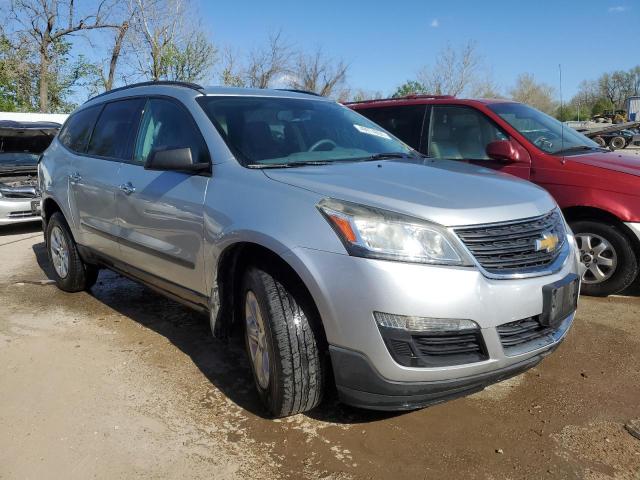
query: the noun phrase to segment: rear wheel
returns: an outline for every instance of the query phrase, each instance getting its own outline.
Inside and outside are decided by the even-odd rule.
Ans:
[[[66,221],[61,213],[55,212],[48,221],[45,234],[48,257],[53,269],[54,278],[58,287],[66,292],[76,292],[88,289],[96,283],[98,270],[95,266],[86,264],[81,259],[75,242]]]
[[[637,258],[629,238],[616,226],[608,223],[588,220],[572,221],[570,225],[574,233],[579,250],[581,261],[586,269],[582,276],[582,283],[581,292],[587,295],[602,296],[618,293],[632,284],[638,274],[638,265]]]
[[[319,404],[323,395],[325,384],[325,373],[319,340],[311,325],[312,310],[306,306],[302,296],[294,293],[294,289],[286,287],[287,283],[256,267],[250,267],[244,276],[241,300],[241,310],[245,328],[245,343],[252,368],[256,387],[260,397],[270,414],[276,417],[282,417],[310,410]]]
[[[613,137],[610,141],[610,146],[614,148],[615,149],[621,149],[625,147],[626,146],[626,142],[624,138],[619,136],[615,136],[617,137]]]

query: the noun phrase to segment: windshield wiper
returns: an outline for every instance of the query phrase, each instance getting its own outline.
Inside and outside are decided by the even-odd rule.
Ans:
[[[603,151],[607,151],[609,150],[598,147],[594,147],[582,145],[578,146],[570,147],[553,153],[556,155],[560,154],[564,154],[573,152],[586,151],[593,151],[598,150]]]
[[[400,152],[389,152],[387,153],[379,153],[371,155],[371,156],[360,159],[360,161],[374,161],[391,159],[404,158],[415,158],[415,156],[408,153]]]
[[[331,161],[320,160],[316,161],[297,161],[285,163],[261,163],[247,164],[247,168],[257,169],[274,168],[290,168],[302,166],[317,165],[327,165],[335,162]]]

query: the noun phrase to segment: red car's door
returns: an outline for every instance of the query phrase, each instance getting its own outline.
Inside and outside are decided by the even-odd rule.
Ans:
[[[426,115],[421,148],[424,153],[432,157],[462,161],[493,169],[526,179],[530,179],[531,167],[531,157],[526,149],[484,113],[472,107],[459,105],[446,105],[436,104],[431,106],[430,112]],[[487,146],[491,143],[498,141],[510,142],[513,155],[511,160],[497,160],[490,158],[487,154]]]

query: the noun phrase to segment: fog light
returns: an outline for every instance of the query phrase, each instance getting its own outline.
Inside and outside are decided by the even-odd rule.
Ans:
[[[379,326],[390,328],[399,329],[411,332],[449,332],[466,331],[479,329],[479,326],[473,321],[465,319],[450,319],[410,316],[398,315],[380,312],[374,312],[374,316]]]

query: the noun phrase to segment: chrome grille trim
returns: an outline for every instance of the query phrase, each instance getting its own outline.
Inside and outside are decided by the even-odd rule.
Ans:
[[[490,278],[523,278],[551,274],[560,269],[567,258],[570,248],[562,214],[556,209],[544,215],[505,222],[455,227],[450,229],[455,233],[484,275]],[[559,243],[554,252],[536,251],[536,239],[541,239],[544,232],[553,232],[559,237]]]

